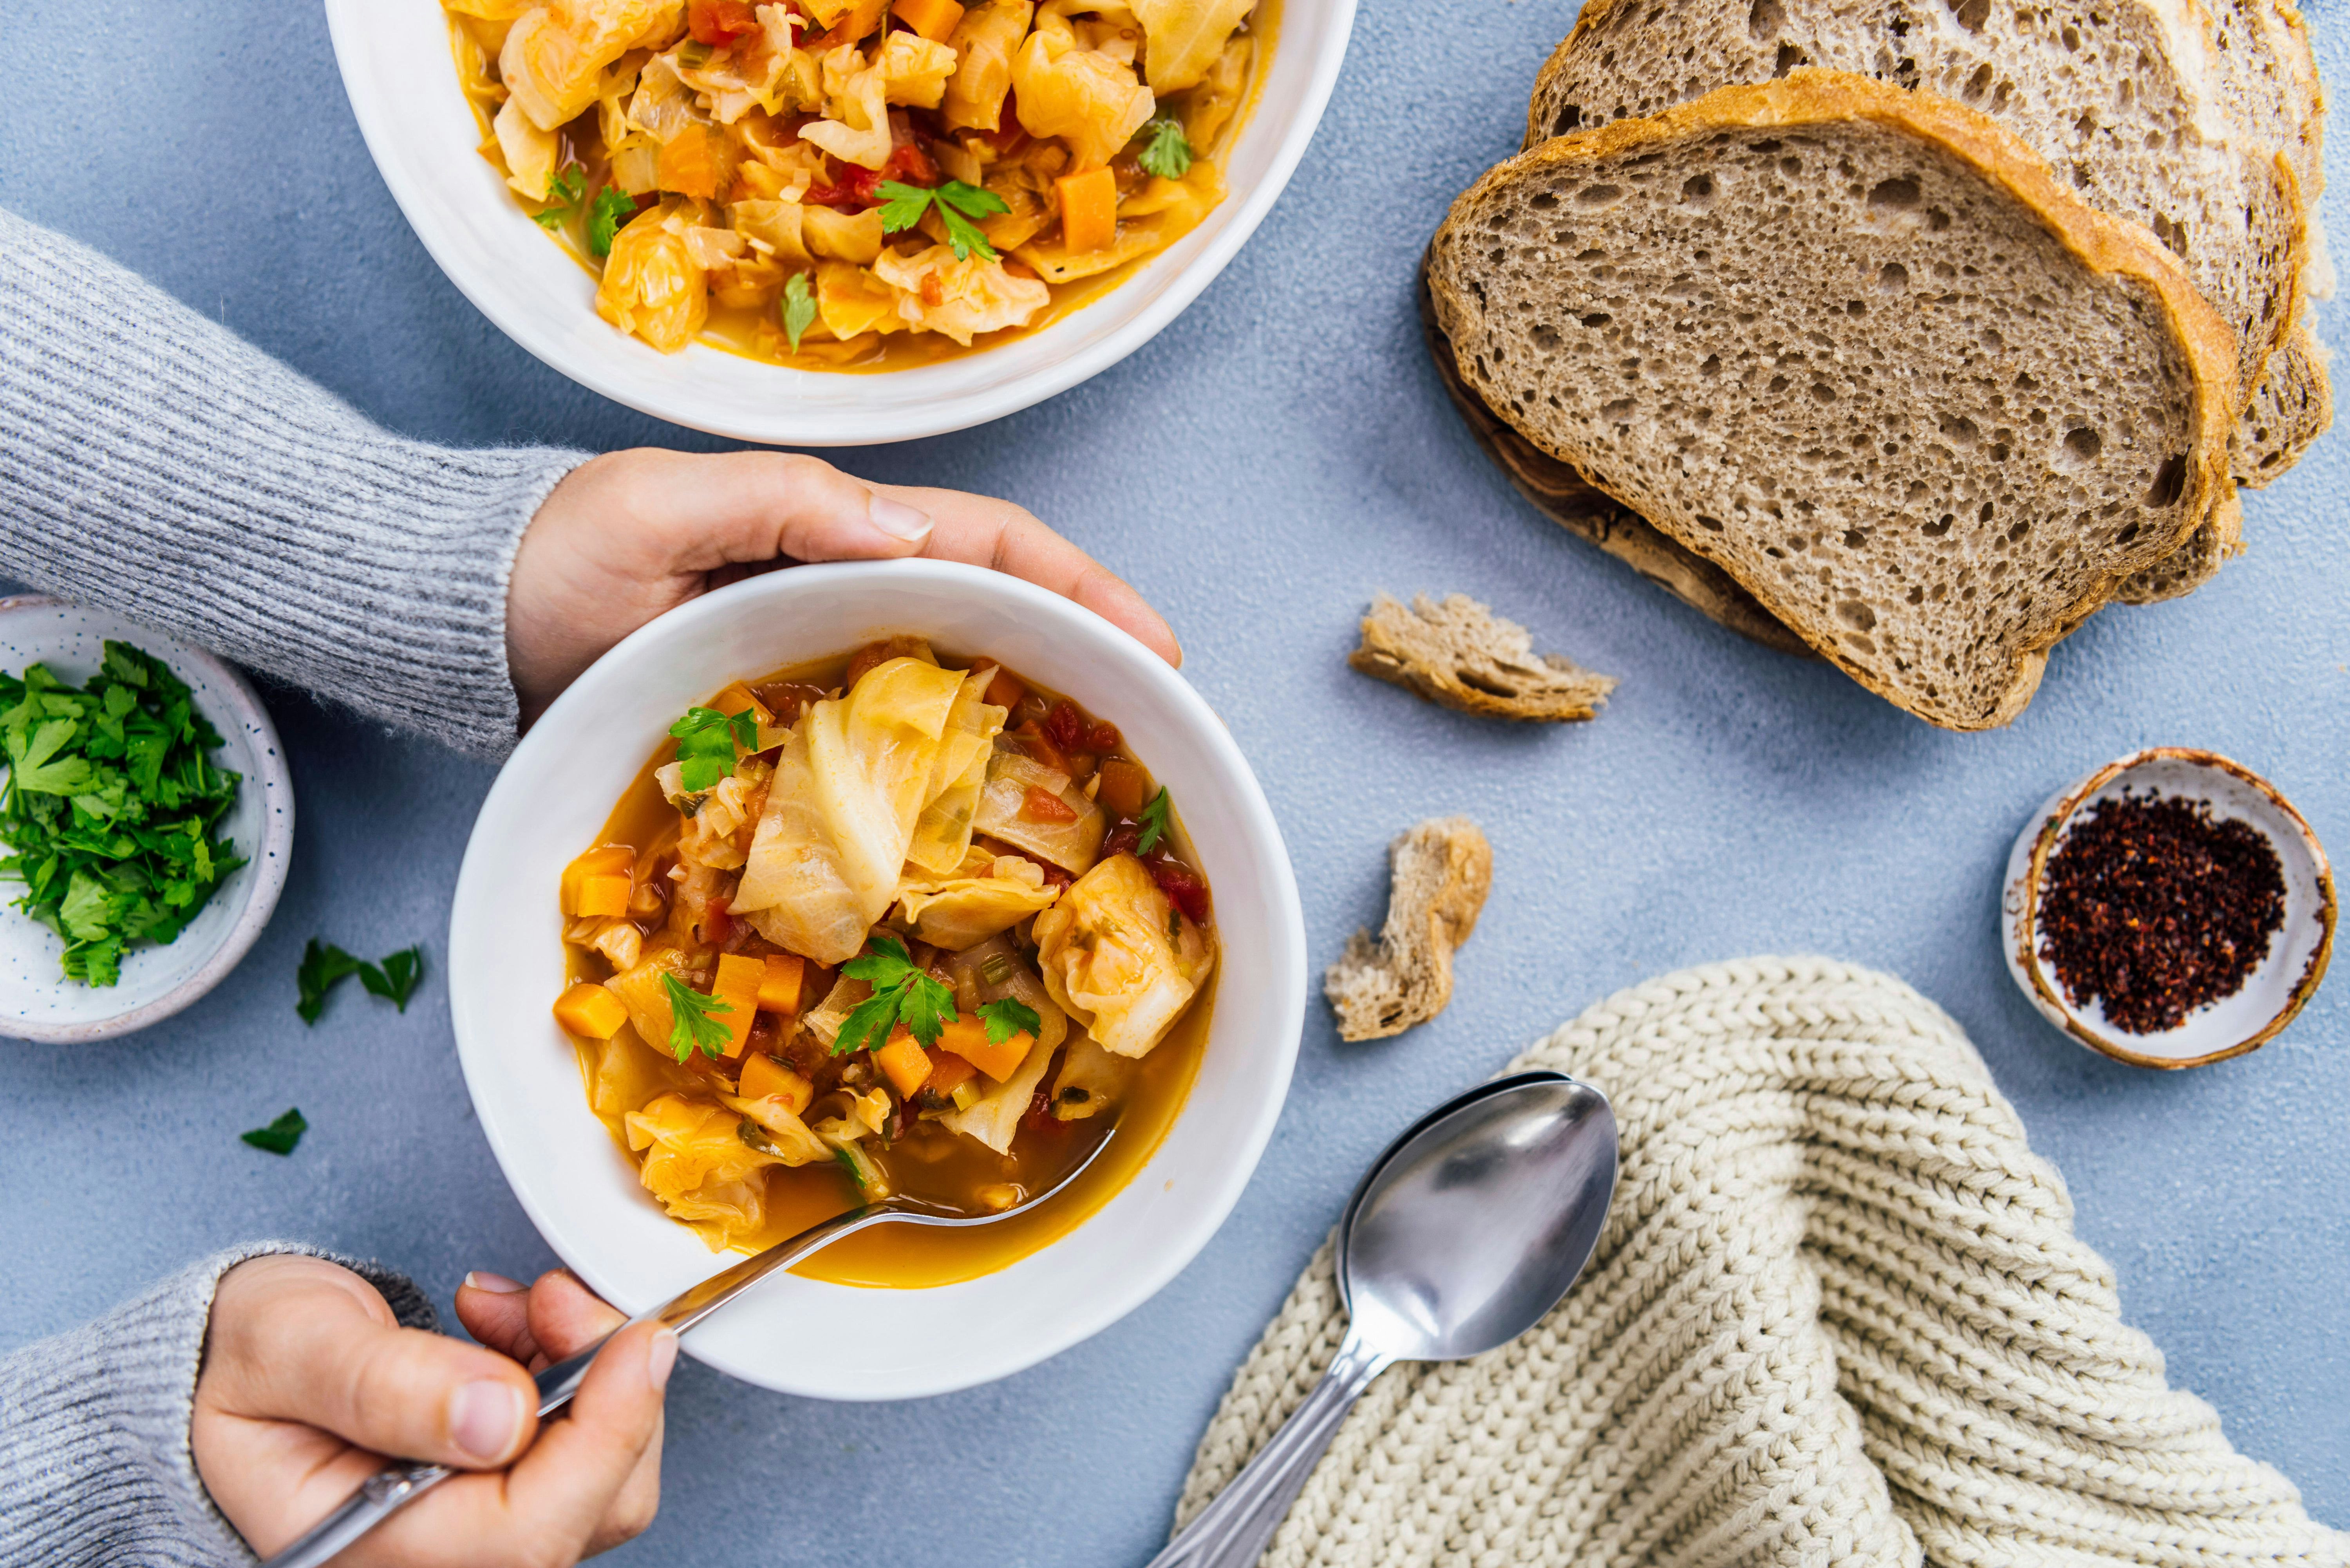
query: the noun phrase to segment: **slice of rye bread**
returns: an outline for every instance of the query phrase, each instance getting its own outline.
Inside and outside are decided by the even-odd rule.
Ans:
[[[2268,373],[2240,421],[2230,454],[2237,483],[2259,489],[2292,468],[2311,443],[2329,429],[2334,415],[2328,371],[2329,349],[2314,334],[2309,312],[2304,311],[2303,321],[2271,361]]]
[[[2089,206],[2142,224],[2172,250],[2236,336],[2236,382],[2241,407],[2297,318],[2306,228],[2293,163],[2283,155],[2285,108],[2281,92],[2244,104],[2250,87],[2198,8],[2158,0],[1590,0],[1538,78],[1530,103],[1526,146],[1576,129],[1653,114],[1726,85],[1767,82],[1802,65],[1865,75],[1906,89],[1933,93],[1987,114],[2038,152]],[[2267,133],[2250,134],[2244,121],[2265,112]]]
[[[1726,88],[1659,115],[1553,140],[1495,168],[1453,204],[1430,252],[1430,293],[1464,379],[1500,415],[1693,551],[1721,565],[1775,616],[1867,687],[1946,728],[2003,724],[2027,704],[2052,647],[2137,572],[2178,549],[2225,494],[2233,342],[2172,257],[2140,227],[2101,215],[2069,194],[2030,151],[1983,115],[1848,74],[1799,69],[1779,83]]]
[[[1457,593],[1437,602],[1419,594],[1410,607],[1380,592],[1360,624],[1360,647],[1347,659],[1355,670],[1412,691],[1427,700],[1465,713],[1525,722],[1586,722],[1594,718],[1617,682],[1615,678],[1582,668],[1563,656],[1535,654],[1526,628],[1493,615],[1486,605]]]

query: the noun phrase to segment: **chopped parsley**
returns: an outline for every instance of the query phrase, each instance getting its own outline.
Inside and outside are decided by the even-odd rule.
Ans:
[[[1035,1038],[1041,1031],[1041,1018],[1035,1009],[1013,998],[1006,998],[982,1004],[976,1012],[985,1026],[986,1037],[991,1044],[1003,1044],[1023,1032]]]
[[[560,228],[578,213],[585,192],[585,173],[576,164],[557,171],[549,180],[548,205],[532,216],[539,225],[551,232]]]
[[[608,186],[598,193],[590,210],[587,232],[588,247],[592,254],[599,258],[609,256],[617,232],[636,215],[636,197],[616,186]]]
[[[22,883],[26,890],[14,904],[64,938],[63,973],[93,987],[116,985],[124,951],[133,941],[172,942],[244,859],[214,829],[234,803],[240,775],[218,767],[208,755],[223,740],[193,707],[192,693],[160,661],[127,643],[109,640],[99,672],[78,691],[36,663],[18,677],[0,675],[0,746],[5,746],[8,780],[0,803],[0,836],[16,853],[0,859],[0,879]]]
[[[1153,118],[1138,131],[1138,140],[1147,140],[1136,161],[1146,172],[1170,180],[1180,180],[1187,174],[1193,161],[1193,153],[1180,121],[1170,114]]]
[[[925,1048],[935,1044],[945,1024],[958,1017],[951,989],[913,964],[903,944],[891,937],[875,937],[863,953],[841,966],[841,974],[868,982],[873,994],[849,1012],[833,1044],[833,1054],[844,1054],[885,1044],[895,1025],[901,1023]]]
[[[267,1127],[243,1132],[241,1140],[251,1147],[283,1157],[291,1155],[308,1127],[298,1108],[290,1108]]]
[[[698,992],[686,986],[674,973],[663,972],[662,985],[673,1014],[669,1045],[680,1064],[686,1063],[697,1049],[712,1059],[723,1055],[730,1033],[726,1025],[716,1021],[717,1016],[732,1014],[734,1007],[712,994]]]
[[[421,981],[424,966],[424,949],[420,945],[395,953],[374,964],[362,961],[336,945],[310,939],[297,970],[297,1012],[306,1023],[314,1025],[321,1015],[328,994],[342,981],[357,974],[367,992],[393,1002],[401,1013]]]
[[[927,210],[935,209],[943,222],[953,255],[962,261],[974,253],[988,261],[1001,258],[972,220],[1008,212],[1007,203],[993,192],[952,179],[931,190],[894,181],[881,182],[876,192],[884,198],[882,223],[885,233],[898,233],[916,228]]]
[[[669,733],[678,741],[678,757],[681,766],[681,787],[686,794],[699,794],[712,788],[732,774],[740,753],[756,751],[758,725],[755,712],[750,709],[731,717],[709,708],[694,707],[671,727]]]
[[[1171,803],[1168,789],[1162,785],[1154,796],[1144,805],[1138,820],[1140,827],[1137,852],[1146,856],[1156,848],[1166,833]]]
[[[785,285],[780,306],[781,322],[787,336],[792,352],[798,353],[803,336],[817,317],[817,306],[813,296],[806,273],[794,274]]]

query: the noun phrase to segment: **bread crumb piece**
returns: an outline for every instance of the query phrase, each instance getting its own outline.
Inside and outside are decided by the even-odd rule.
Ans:
[[[1382,592],[1361,623],[1361,646],[1348,659],[1356,670],[1408,689],[1435,702],[1469,713],[1534,722],[1580,722],[1591,720],[1617,682],[1614,678],[1586,670],[1559,655],[1536,655],[1525,628],[1492,615],[1485,605],[1456,593],[1438,604],[1420,594],[1409,609]]]
[[[1477,825],[1461,816],[1423,821],[1391,846],[1392,883],[1388,911],[1378,942],[1359,929],[1350,940],[1345,955],[1326,972],[1325,990],[1346,1041],[1389,1037],[1436,1016],[1449,1003],[1452,990],[1452,955],[1472,932],[1492,882],[1492,851]]]

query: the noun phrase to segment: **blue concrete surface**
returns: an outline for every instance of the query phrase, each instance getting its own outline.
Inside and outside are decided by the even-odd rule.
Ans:
[[[2350,849],[2349,441],[2339,436],[2246,509],[2250,554],[2188,602],[2103,613],[2057,652],[2037,702],[2006,732],[1947,735],[1894,711],[1827,669],[1774,656],[1715,628],[1525,509],[1478,456],[1423,362],[1409,293],[1414,260],[1451,196],[1513,142],[1533,71],[1572,19],[1570,0],[1446,10],[1369,0],[1333,108],[1292,188],[1236,265],[1160,339],[1095,382],[988,430],[844,456],[868,475],[995,492],[1023,501],[1141,586],[1186,638],[1192,677],[1253,758],[1294,848],[1317,964],[1383,908],[1385,843],[1424,815],[1466,811],[1494,840],[1498,887],[1447,1014],[1397,1041],[1345,1047],[1316,1002],[1281,1130],[1232,1221],[1177,1282],[1111,1331],[1021,1377],[935,1402],[855,1408],[783,1399],[687,1366],[673,1386],[663,1515],[624,1561],[1103,1566],[1148,1558],[1213,1402],[1372,1153],[1409,1117],[1608,991],[1675,966],[1763,950],[1818,950],[1901,973],[1965,1024],[2077,1198],[2081,1231],[2117,1265],[2126,1313],[2167,1351],[2171,1377],[2217,1404],[2236,1443],[2296,1479],[2319,1518],[2350,1527],[2350,980],[2339,976],[2288,1033],[2250,1059],[2168,1076],[2109,1064],[2052,1033],[2009,986],[1993,936],[1999,869],[2019,823],[2054,786],[2142,743],[2215,747],[2276,780],[2339,852]],[[525,1274],[554,1262],[509,1196],[467,1111],[436,976],[404,1018],[346,993],[314,1033],[294,1017],[296,957],[313,933],[374,953],[421,940],[442,957],[448,895],[488,771],[275,691],[303,812],[290,884],[273,926],[239,972],[203,1004],[140,1038],[78,1051],[0,1046],[0,1348],[65,1327],[213,1244],[259,1233],[300,1237],[395,1262],[442,1299],[471,1266]],[[92,21],[85,9],[0,0],[14,71],[0,134],[0,202],[90,242],[402,431],[457,442],[711,443],[600,401],[515,349],[440,275],[383,191],[350,119],[317,9],[280,0],[200,0]],[[1470,590],[1624,684],[1598,723],[1565,730],[1503,728],[1458,717],[1347,671],[1354,619],[1375,590]],[[292,1102],[316,1129],[288,1162],[234,1140]],[[2350,83],[2350,26],[2316,16],[2330,78]]]

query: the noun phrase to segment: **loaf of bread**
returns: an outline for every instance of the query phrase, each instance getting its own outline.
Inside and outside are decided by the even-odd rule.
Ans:
[[[1780,82],[1723,88],[1659,113],[1548,140],[1492,170],[1454,204],[1430,250],[1430,294],[1466,382],[1519,430],[1691,550],[1722,566],[1776,617],[1867,687],[1939,725],[1974,730],[2007,722],[2030,701],[2049,649],[2136,573],[2168,557],[2220,512],[2235,409],[2236,338],[2147,231],[2088,208],[1999,124],[1948,101],[1848,74],[1799,67]]]
[[[1391,1036],[1436,1016],[1451,1000],[1453,953],[1472,932],[1492,883],[1492,851],[1480,828],[1464,817],[1422,821],[1391,846],[1392,879],[1389,907],[1378,940],[1357,930],[1343,957],[1326,972],[1326,995],[1336,1012],[1342,1039],[1358,1041]]]
[[[1523,721],[1575,722],[1591,720],[1617,683],[1614,678],[1585,670],[1560,655],[1536,655],[1525,628],[1492,615],[1486,606],[1461,594],[1451,595],[1439,605],[1421,594],[1409,609],[1386,594],[1378,595],[1360,625],[1361,645],[1348,659],[1353,668],[1463,712]]]

